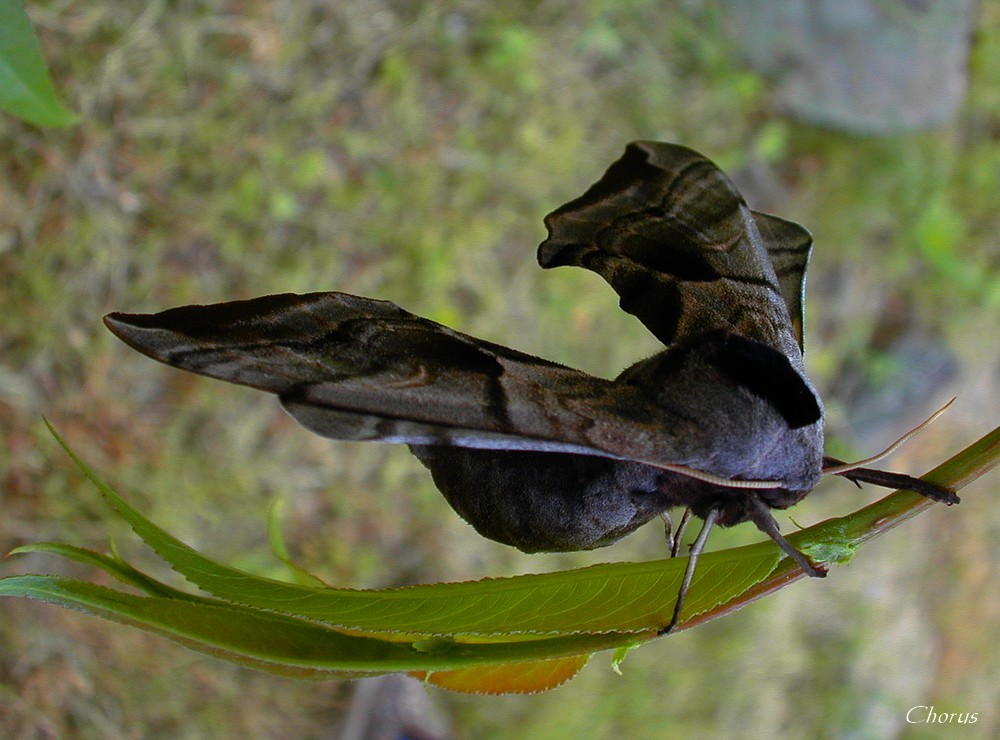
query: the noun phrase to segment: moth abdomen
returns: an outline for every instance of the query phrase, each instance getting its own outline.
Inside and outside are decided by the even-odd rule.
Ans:
[[[670,505],[657,484],[663,472],[644,465],[597,456],[525,451],[499,451],[438,446],[413,446],[410,451],[431,471],[435,483],[454,510],[483,536],[530,553],[586,550],[610,545],[664,511]]]

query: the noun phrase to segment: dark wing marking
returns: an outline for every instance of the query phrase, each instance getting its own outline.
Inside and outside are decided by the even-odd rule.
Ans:
[[[724,330],[718,330],[702,334],[635,364],[623,371],[617,381],[638,385],[649,390],[650,394],[670,394],[678,382],[683,366],[690,364],[695,355],[703,362],[702,376],[728,380],[767,403],[780,414],[791,430],[814,424],[822,419],[822,409],[816,393],[800,371],[796,369],[787,356],[761,343]],[[691,408],[706,408],[710,401],[699,397],[695,387],[691,387],[682,392],[688,394]]]
[[[812,236],[807,230],[798,224],[767,214],[754,211],[753,216],[764,243],[766,251],[777,277],[779,286],[791,319],[793,331],[801,349],[803,342],[805,274],[812,249]]]
[[[300,295],[285,294],[210,306],[188,306],[150,315],[110,314],[104,320],[111,331],[135,349],[159,361],[194,372],[278,394],[287,411],[311,430],[331,438],[475,447],[485,449],[530,450],[624,457],[634,454],[669,463],[682,459],[689,444],[682,426],[663,409],[655,408],[641,388],[600,378],[456,332],[405,311],[390,302],[331,292]],[[637,434],[637,430],[656,428],[656,434]]]
[[[780,413],[792,430],[814,424],[821,419],[822,413],[817,397],[803,377],[791,364],[787,357],[765,345],[737,335],[722,333],[715,352],[711,357],[712,364],[725,376],[758,397],[767,401]],[[714,339],[714,334],[701,335],[706,339]]]
[[[622,309],[637,316],[664,344],[722,328],[771,346],[796,361],[799,353],[780,286],[749,208],[729,178],[714,163],[685,147],[653,142],[636,142],[628,145],[623,156],[584,194],[548,215],[545,220],[550,235],[539,247],[538,256],[541,266],[578,265],[601,274],[619,294]]]

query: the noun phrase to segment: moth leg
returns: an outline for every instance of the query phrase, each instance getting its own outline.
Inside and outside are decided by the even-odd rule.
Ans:
[[[686,507],[679,521],[676,531],[673,530],[673,524],[672,519],[668,511],[661,512],[659,516],[664,521],[665,537],[669,550],[669,556],[672,558],[677,557],[680,549],[684,532],[691,516],[691,509]]]
[[[682,543],[682,537],[691,517],[691,512],[690,508],[685,508],[677,527],[674,537],[670,544],[670,557],[677,557]]]
[[[664,525],[664,536],[672,557],[674,540],[672,519],[668,510],[664,510],[659,515]]]
[[[670,549],[670,557],[676,558],[681,548],[681,540],[684,536],[684,531],[687,527],[687,523],[691,520],[691,509],[684,509],[681,519],[677,524],[677,532],[674,531],[674,521],[670,517],[670,511],[660,511],[660,517],[663,521],[663,536],[667,541],[667,545]]]
[[[906,475],[868,468],[855,468],[835,474],[848,479],[860,488],[862,482],[873,484],[881,487],[910,490],[938,502],[950,505],[961,502],[959,498],[953,491],[941,486]],[[823,458],[824,468],[834,467],[844,465],[843,461],[827,456]]]
[[[671,621],[666,627],[659,630],[658,635],[669,634],[677,625],[682,608],[694,574],[698,558],[703,551],[710,532],[718,516],[718,509],[710,509],[706,516],[700,533],[692,545],[682,583],[679,589]],[[686,510],[682,521],[686,522],[689,517],[690,511]]]
[[[826,566],[813,564],[805,555],[793,547],[780,533],[778,525],[773,517],[767,504],[757,496],[751,496],[751,519],[760,531],[766,534],[790,557],[796,562],[806,575],[813,577],[826,577]]]

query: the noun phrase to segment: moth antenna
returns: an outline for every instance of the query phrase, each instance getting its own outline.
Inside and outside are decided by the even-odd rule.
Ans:
[[[938,418],[955,402],[956,398],[954,397],[945,404],[919,425],[913,428],[882,451],[876,455],[856,462],[837,464],[824,468],[822,472],[827,475],[839,475],[877,463],[890,455],[916,435],[923,431]]]
[[[757,489],[764,490],[784,487],[784,483],[780,481],[748,480],[736,480],[727,478],[679,464],[657,463],[644,460],[640,458],[628,458],[634,462],[639,462],[659,469],[678,473],[699,480],[719,486],[737,489]]]
[[[664,635],[669,633],[677,626],[683,604],[693,578],[698,558],[704,549],[710,532],[718,516],[718,510],[713,508],[709,510],[705,518],[701,531],[692,545],[682,583],[680,587],[670,623],[666,627],[659,630],[658,635]]]

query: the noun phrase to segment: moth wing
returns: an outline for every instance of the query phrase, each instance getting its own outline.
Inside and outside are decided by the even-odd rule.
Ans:
[[[104,318],[109,329],[133,348],[161,362],[207,376],[276,393],[289,413],[310,430],[331,438],[396,442],[418,445],[450,445],[488,449],[563,452],[620,457],[641,454],[668,462],[676,460],[685,435],[674,420],[652,408],[640,388],[591,376],[533,356],[473,338],[407,312],[392,303],[335,292],[302,295],[286,294],[214,305],[181,307],[150,315],[113,313]],[[636,439],[636,430],[653,421],[664,430],[644,443]]]
[[[577,265],[597,272],[618,292],[622,309],[636,316],[665,345],[714,330],[728,330],[765,344],[793,358],[799,354],[783,292],[750,209],[731,180],[711,161],[686,147],[656,142],[635,142],[628,145],[623,156],[609,167],[601,179],[583,194],[545,217],[549,236],[539,247],[538,256],[541,266]]]
[[[812,236],[806,229],[798,224],[772,215],[754,211],[753,216],[764,243],[767,254],[775,274],[792,323],[792,328],[801,350],[803,344],[805,274],[812,249]]]

